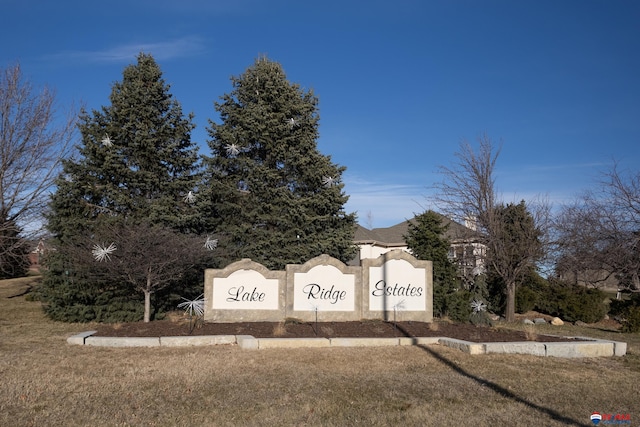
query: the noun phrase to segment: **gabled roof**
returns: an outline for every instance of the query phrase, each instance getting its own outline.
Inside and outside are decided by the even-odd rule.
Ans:
[[[382,228],[367,229],[357,224],[354,239],[355,243],[364,244],[375,244],[379,246],[389,247],[406,246],[404,237],[408,232],[410,223],[414,223],[415,218],[413,218],[390,227]],[[444,236],[453,243],[462,240],[467,241],[474,240],[475,231],[444,216],[441,214],[443,225],[449,225]]]
[[[377,228],[369,230],[358,224],[357,223],[354,238],[355,243],[364,244],[374,244],[378,246],[391,247],[402,246],[406,246],[403,235],[407,233],[408,227],[408,222],[404,222],[388,228]]]

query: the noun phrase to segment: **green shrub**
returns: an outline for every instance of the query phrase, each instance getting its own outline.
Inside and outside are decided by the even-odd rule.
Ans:
[[[485,311],[481,311],[477,312],[472,312],[469,317],[469,321],[473,324],[479,326],[490,326],[494,325],[490,318],[488,313]]]
[[[516,289],[515,298],[516,312],[520,313],[524,313],[535,309],[538,301],[539,294],[528,286],[521,286]]]
[[[534,269],[528,270],[517,284],[515,295],[515,308],[516,312],[521,313],[537,309],[537,303],[543,297],[548,286],[547,280],[540,276]],[[503,313],[506,307],[506,300],[505,285],[503,280],[495,274],[490,274],[487,278],[488,295],[486,300],[492,311]]]
[[[640,306],[640,294],[636,293],[633,293],[629,296],[625,296],[621,299],[614,299],[610,301],[609,308],[609,315],[614,316],[621,316],[626,313],[627,309],[634,306]]]
[[[605,302],[606,296],[603,292],[597,289],[589,289],[582,286],[565,284],[561,282],[551,282],[547,287],[539,299],[537,305],[537,310],[541,312],[559,317],[569,322],[582,321],[586,323],[594,323],[603,319],[609,309]]]
[[[607,312],[607,306],[604,301],[606,297],[602,291],[595,289],[583,289],[572,293],[566,304],[564,318],[569,321],[582,321],[588,323],[594,323],[603,319]]]
[[[640,306],[628,306],[622,314],[621,326],[621,331],[631,333],[640,332]]]
[[[468,322],[473,309],[470,307],[471,295],[468,291],[462,290],[447,295],[446,300],[446,313],[450,319],[459,322]]]
[[[629,300],[611,300],[609,306],[609,316],[622,316],[626,310],[628,308],[634,304]]]
[[[446,313],[446,303],[447,295],[442,286],[438,286],[438,285],[434,283],[433,296],[433,315],[439,317],[443,317]]]
[[[487,304],[493,312],[498,313],[504,313],[506,306],[506,301],[505,286],[503,280],[497,276],[489,274],[486,280],[486,284],[488,297],[486,299]]]
[[[629,299],[613,300],[611,301],[609,307],[609,315],[619,318],[622,326],[621,328],[623,332],[640,332],[640,294],[631,294]]]

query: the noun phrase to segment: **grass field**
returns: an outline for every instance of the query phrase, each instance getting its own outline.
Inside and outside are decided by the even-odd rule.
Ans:
[[[386,426],[390,425],[415,426],[591,426],[591,412],[630,415],[632,426],[640,425],[640,336],[572,326],[553,327],[554,333],[600,337],[628,342],[628,353],[625,357],[585,359],[563,359],[507,355],[471,355],[439,346],[411,347],[348,348],[242,351],[234,346],[183,348],[105,348],[67,345],[66,337],[90,329],[92,325],[51,322],[43,316],[39,303],[26,301],[22,294],[32,279],[0,281],[0,426]],[[551,332],[543,327],[539,332]]]

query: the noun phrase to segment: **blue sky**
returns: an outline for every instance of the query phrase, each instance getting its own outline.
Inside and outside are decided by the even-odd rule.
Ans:
[[[639,171],[640,151],[640,2],[633,0],[398,0],[394,1],[354,0],[305,2],[292,0],[132,0],[101,3],[70,0],[0,0],[2,11],[0,18],[0,68],[20,63],[25,76],[35,85],[55,87],[61,108],[76,102],[95,110],[107,104],[112,83],[122,79],[122,71],[142,51],[153,54],[183,111],[196,113],[193,138],[208,155],[206,128],[210,119],[218,120],[212,103],[231,90],[229,76],[241,74],[261,54],[281,63],[290,80],[314,91],[320,100],[320,151],[348,169],[343,178],[346,193],[350,195],[347,211],[357,211],[361,225],[379,227],[391,226],[433,206],[429,198],[432,184],[441,179],[437,167],[451,165],[461,140],[475,141],[482,133],[503,146],[497,166],[497,187],[507,202],[544,196],[557,205],[593,186],[600,174],[617,162],[622,170]]]

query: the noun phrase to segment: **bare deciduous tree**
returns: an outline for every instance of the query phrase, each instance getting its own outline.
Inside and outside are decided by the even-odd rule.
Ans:
[[[20,66],[16,65],[0,71],[0,211],[0,235],[15,234],[17,229],[32,233],[39,231],[42,220],[42,215],[48,201],[47,195],[58,173],[61,160],[69,155],[75,128],[75,114],[61,118],[56,115],[55,93],[46,88],[38,92],[22,75]],[[4,252],[0,256],[9,255],[23,243],[18,238],[14,244],[0,246]]]
[[[479,232],[487,234],[485,228],[489,221],[489,217],[493,215],[497,200],[495,192],[495,185],[494,168],[501,148],[495,148],[491,140],[484,135],[479,140],[479,147],[476,152],[468,142],[464,141],[460,144],[459,150],[455,155],[457,161],[450,167],[441,167],[440,171],[445,180],[435,186],[438,190],[437,201],[442,207],[448,216],[460,223],[474,222]]]
[[[640,173],[636,172],[623,173],[615,164],[610,171],[606,172],[596,189],[585,192],[578,201],[563,207],[556,223],[558,253],[556,272],[563,277],[585,284],[597,287],[604,284],[617,285],[632,291],[640,291]]]
[[[441,167],[440,171],[444,178],[435,188],[439,191],[435,199],[445,215],[461,223],[472,224],[474,236],[468,236],[479,240],[487,249],[482,254],[484,265],[494,270],[504,282],[507,299],[505,314],[507,321],[513,321],[515,317],[515,295],[516,285],[526,271],[542,257],[545,231],[549,218],[549,205],[544,201],[520,205],[514,204],[504,205],[498,198],[496,192],[494,170],[501,148],[496,148],[488,137],[483,136],[478,140],[479,146],[476,151],[467,141],[461,143],[459,151],[455,154],[457,161],[450,167]]]
[[[144,321],[149,322],[151,318],[151,295],[163,289],[178,284],[194,265],[207,254],[201,238],[179,233],[158,225],[117,223],[118,224],[103,224],[97,227],[91,239],[80,240],[74,245],[67,245],[62,250],[74,259],[76,270],[91,273],[92,277],[131,287],[134,291],[144,294]]]

